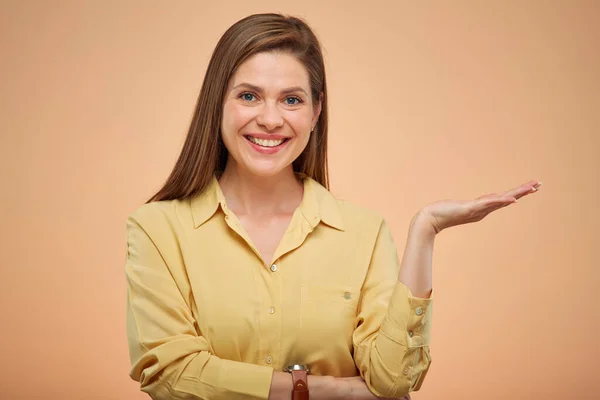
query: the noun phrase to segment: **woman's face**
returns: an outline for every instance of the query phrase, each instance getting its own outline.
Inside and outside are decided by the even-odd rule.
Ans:
[[[228,168],[232,167],[231,162],[238,168],[257,176],[273,176],[287,168],[291,168],[291,164],[302,152],[308,143],[312,128],[316,123],[321,110],[320,103],[316,107],[311,98],[308,73],[304,66],[293,56],[284,52],[264,52],[253,56],[241,64],[232,78],[227,90],[223,107],[223,115],[221,133],[223,141],[229,152]]]

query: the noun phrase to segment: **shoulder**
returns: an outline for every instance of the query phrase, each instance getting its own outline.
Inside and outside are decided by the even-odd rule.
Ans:
[[[127,220],[131,220],[143,223],[152,223],[153,221],[167,217],[173,213],[174,203],[179,200],[164,200],[162,201],[156,201],[144,204],[130,212],[127,216]]]
[[[352,232],[357,232],[374,234],[376,235],[385,221],[384,217],[377,211],[350,201],[336,198],[336,202],[347,231]]]
[[[172,269],[181,264],[181,245],[189,233],[192,219],[188,200],[164,200],[144,204],[135,209],[127,216],[125,229],[129,252],[133,253],[160,256]]]
[[[373,231],[377,232],[384,220],[382,216],[377,212],[371,209],[348,200],[340,198],[316,181],[310,180],[308,187],[315,194],[322,219],[326,223],[338,227],[342,230],[349,233],[356,232],[364,233]]]
[[[165,200],[148,203],[142,205],[132,211],[127,215],[126,222],[128,229],[132,226],[137,226],[142,228],[150,233],[150,231],[165,230],[165,228],[172,228],[166,230],[172,230],[177,226],[181,225],[183,221],[191,219],[189,201],[188,199],[177,199],[173,200]]]

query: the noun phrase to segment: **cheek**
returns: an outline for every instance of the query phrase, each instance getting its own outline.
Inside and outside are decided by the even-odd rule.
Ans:
[[[310,132],[312,120],[312,116],[309,112],[305,112],[304,110],[301,112],[292,113],[292,114],[288,116],[288,122],[294,130],[298,135],[308,135]]]
[[[250,121],[254,118],[254,113],[252,107],[247,107],[241,106],[234,104],[225,104],[223,111],[223,126],[227,129],[228,133],[238,133],[236,132],[229,132],[232,130],[236,130],[246,125]]]

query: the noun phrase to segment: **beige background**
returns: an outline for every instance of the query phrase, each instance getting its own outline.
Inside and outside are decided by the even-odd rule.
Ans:
[[[292,2],[270,1],[206,2],[198,1],[11,1],[0,2],[0,166],[2,185],[0,392],[1,399],[146,399],[128,377],[129,363],[125,333],[125,217],[157,190],[170,171],[181,147],[207,63],[218,38],[234,21],[254,12],[280,11],[306,17],[324,44],[330,87],[332,192],[379,211],[390,221],[399,248],[403,249],[409,220],[422,205],[443,198],[468,198],[509,188],[529,179],[543,180],[544,190],[475,224],[449,229],[438,236],[434,257],[435,310],[431,369],[423,388],[413,399],[586,399],[597,398],[600,313],[597,246],[600,152],[600,2],[596,1],[332,1]]]

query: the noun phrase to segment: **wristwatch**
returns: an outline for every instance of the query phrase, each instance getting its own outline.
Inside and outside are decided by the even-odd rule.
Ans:
[[[307,375],[309,374],[309,370],[307,366],[298,364],[289,365],[284,371],[292,373],[293,385],[292,395],[291,400],[309,400],[309,393],[307,381]]]

